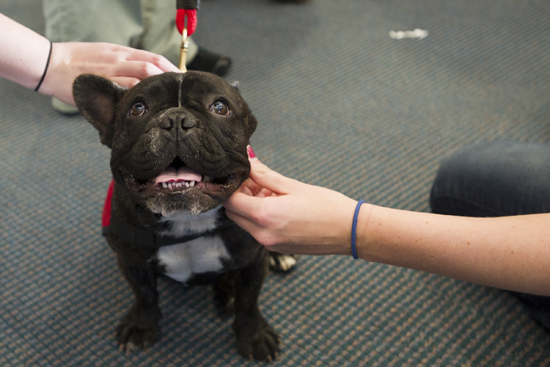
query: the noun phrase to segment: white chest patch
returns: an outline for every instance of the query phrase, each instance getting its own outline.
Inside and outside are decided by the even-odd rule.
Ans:
[[[166,271],[166,275],[175,280],[182,282],[186,282],[195,274],[210,272],[217,272],[223,268],[222,259],[231,259],[221,238],[217,236],[213,237],[199,238],[185,243],[168,246],[164,246],[159,249],[158,256],[159,263],[165,267]]]
[[[160,233],[163,235],[179,237],[199,232],[205,232],[215,228],[217,219],[219,215],[219,211],[223,209],[221,205],[213,209],[199,215],[193,215],[186,213],[177,213],[171,216],[162,218],[162,222],[170,222],[170,229]]]
[[[220,271],[223,268],[222,259],[230,260],[230,256],[221,238],[217,236],[209,236],[199,238],[180,244],[161,247],[157,255],[159,263],[165,267],[166,275],[177,281],[184,282],[188,280],[195,274]],[[192,215],[185,213],[179,213],[169,217],[164,217],[163,221],[170,222],[170,229],[161,233],[167,236],[179,237],[195,233],[205,232],[215,228],[221,206],[220,206],[209,211],[199,215]]]

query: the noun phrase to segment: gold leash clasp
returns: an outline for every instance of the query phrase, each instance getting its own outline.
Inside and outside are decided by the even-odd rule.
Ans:
[[[189,43],[187,35],[187,28],[184,28],[182,34],[182,40],[180,48],[180,50],[179,69],[184,73],[187,71],[186,64],[188,48],[189,48]]]

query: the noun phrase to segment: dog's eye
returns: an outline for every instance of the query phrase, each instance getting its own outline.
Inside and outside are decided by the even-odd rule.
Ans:
[[[147,108],[146,107],[143,103],[139,102],[136,102],[132,107],[129,112],[129,115],[133,117],[137,117],[141,116],[147,112]]]
[[[210,111],[216,114],[221,115],[228,115],[230,111],[226,104],[221,101],[216,101],[211,105],[210,110]]]

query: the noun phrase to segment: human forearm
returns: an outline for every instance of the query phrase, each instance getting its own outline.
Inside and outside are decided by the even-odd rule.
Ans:
[[[449,216],[400,210],[362,204],[357,220],[357,250],[359,257],[365,260],[415,269],[484,285],[527,293],[550,295],[550,214],[494,218],[477,218]],[[271,170],[252,157],[250,178],[225,204],[229,217],[270,250],[285,253],[320,255],[351,255],[351,235],[354,212],[357,202],[335,191],[302,183],[285,177]]]
[[[33,89],[38,85],[45,67],[49,52],[50,44],[48,40],[42,36],[5,16],[0,13],[0,28],[3,34],[0,38],[0,49],[3,53],[0,57],[0,76],[13,81],[25,87]]]
[[[365,260],[378,262],[420,270],[488,286],[528,293],[550,295],[550,214],[493,218],[478,218],[447,216],[398,210],[374,206],[367,221],[369,206],[363,205],[358,220],[358,255]]]

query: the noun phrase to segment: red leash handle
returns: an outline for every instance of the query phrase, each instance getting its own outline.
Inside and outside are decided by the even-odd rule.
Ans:
[[[187,34],[188,36],[192,35],[195,31],[197,23],[197,11],[200,6],[200,0],[176,0],[177,15],[176,16],[176,23],[179,33],[183,35],[183,29],[187,27]],[[187,17],[187,25],[186,27],[185,20]]]
[[[182,34],[184,28],[187,28],[188,34],[189,37],[194,33],[197,25],[197,9],[178,9],[176,17],[176,25],[180,34]],[[185,18],[187,18],[187,27],[185,25]]]

